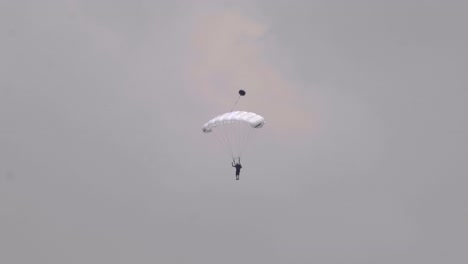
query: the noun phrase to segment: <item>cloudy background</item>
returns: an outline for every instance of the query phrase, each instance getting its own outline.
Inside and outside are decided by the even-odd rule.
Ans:
[[[468,167],[468,105],[468,39],[466,32],[468,4],[458,1],[117,1],[11,1],[0,1],[0,262],[5,264],[122,263],[467,263],[468,259]],[[236,181],[230,161],[214,138],[201,132],[201,125],[216,115],[230,110],[240,88],[247,90],[237,108],[260,113],[268,121],[245,156],[240,181]]]

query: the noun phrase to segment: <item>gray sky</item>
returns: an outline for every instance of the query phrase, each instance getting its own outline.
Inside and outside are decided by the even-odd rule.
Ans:
[[[466,34],[468,4],[458,1],[87,1],[24,1],[0,1],[0,262],[12,264],[113,263],[409,263],[464,263],[468,261],[467,123],[468,75],[468,38]],[[268,121],[244,157],[240,181],[236,181],[230,161],[214,138],[201,132],[201,125],[216,115],[229,111],[240,87],[248,92],[237,108],[262,114]]]

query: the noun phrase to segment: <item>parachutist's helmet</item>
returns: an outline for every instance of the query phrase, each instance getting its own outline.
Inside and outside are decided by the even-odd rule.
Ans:
[[[239,95],[241,96],[243,96],[247,93],[243,90],[239,90]]]

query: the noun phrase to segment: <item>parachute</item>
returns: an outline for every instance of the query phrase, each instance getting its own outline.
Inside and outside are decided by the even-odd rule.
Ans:
[[[235,111],[233,112],[225,113],[217,116],[203,125],[202,130],[205,133],[211,133],[215,135],[226,150],[233,160],[240,160],[241,155],[248,145],[256,132],[259,128],[263,127],[265,123],[265,118],[255,113],[243,111]]]

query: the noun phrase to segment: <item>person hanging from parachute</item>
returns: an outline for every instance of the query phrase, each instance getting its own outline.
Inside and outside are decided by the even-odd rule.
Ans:
[[[240,159],[239,157],[239,162],[235,162],[235,159],[233,159],[232,163],[232,167],[235,167],[236,169],[236,180],[239,180],[239,177],[240,171],[242,167],[242,165],[240,163]]]
[[[236,167],[236,180],[239,180],[239,176],[242,166],[240,163],[240,158],[243,151],[249,144],[252,139],[253,134],[260,128],[265,125],[265,118],[255,113],[243,111],[232,111],[237,104],[241,96],[245,96],[246,92],[243,90],[239,90],[239,96],[236,101],[230,112],[219,115],[209,121],[203,125],[202,130],[205,133],[213,133],[227,151],[232,159],[232,167]]]

